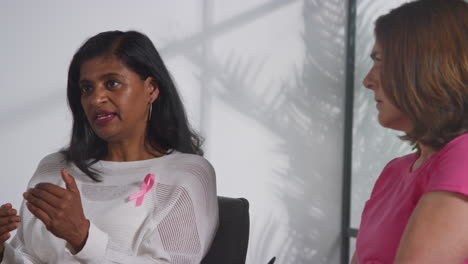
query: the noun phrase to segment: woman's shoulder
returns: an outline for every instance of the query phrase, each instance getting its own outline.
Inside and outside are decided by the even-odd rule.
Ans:
[[[179,181],[180,179],[187,180],[191,178],[199,180],[203,182],[215,180],[215,171],[213,167],[209,161],[202,156],[193,154],[182,153],[178,152],[174,152],[166,157],[166,162],[165,167],[168,174],[172,180]]]
[[[468,133],[459,136],[453,139],[449,142],[440,150],[433,155],[434,156],[431,168],[434,173],[438,173],[442,171],[447,172],[454,173],[454,171],[463,172],[468,170]]]
[[[468,158],[468,133],[465,133],[453,139],[449,142],[440,150],[439,151],[438,155],[441,156],[452,156],[460,158],[467,160]]]
[[[55,152],[47,155],[40,160],[38,165],[38,169],[45,169],[51,167],[59,167],[61,168],[66,165],[66,160],[64,155],[60,152]]]
[[[176,152],[169,155],[167,161],[167,166],[173,169],[178,169],[197,168],[204,169],[208,171],[214,170],[211,164],[207,159],[202,156],[194,154]]]
[[[66,161],[65,157],[62,153],[58,152],[54,152],[47,155],[41,159],[34,174],[33,175],[28,186],[32,186],[39,182],[48,182],[55,183],[59,182],[61,178],[60,175],[60,169],[66,167]]]
[[[65,156],[63,153],[59,152],[52,152],[54,153],[50,153],[45,156],[40,160],[39,164],[43,164],[58,163],[65,163]]]
[[[468,134],[464,134],[457,137],[448,143],[440,150],[435,154],[433,160],[428,169],[429,173],[428,174],[429,182],[427,186],[427,191],[442,191],[457,192],[468,196],[468,180],[465,173],[468,171]]]

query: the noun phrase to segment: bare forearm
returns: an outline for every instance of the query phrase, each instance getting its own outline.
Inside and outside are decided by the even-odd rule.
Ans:
[[[356,254],[357,253],[354,253],[352,259],[351,260],[351,264],[359,264]]]

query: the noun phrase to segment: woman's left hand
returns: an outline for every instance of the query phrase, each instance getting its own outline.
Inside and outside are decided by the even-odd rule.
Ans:
[[[61,175],[66,185],[66,189],[50,183],[40,183],[23,194],[24,197],[27,202],[26,205],[30,212],[44,223],[47,229],[54,235],[67,241],[72,246],[76,253],[82,249],[86,242],[87,237],[90,224],[89,220],[85,217],[82,206],[79,190],[73,177],[65,169],[61,169]]]

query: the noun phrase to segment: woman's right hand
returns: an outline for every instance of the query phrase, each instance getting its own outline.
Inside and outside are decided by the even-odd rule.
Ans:
[[[355,251],[352,257],[351,263],[349,264],[359,264],[356,254],[356,253]]]
[[[12,204],[8,203],[3,205],[0,208],[0,260],[3,259],[4,244],[10,237],[10,232],[14,230],[18,227],[20,221],[20,217],[17,214],[17,210],[13,208],[12,208]]]

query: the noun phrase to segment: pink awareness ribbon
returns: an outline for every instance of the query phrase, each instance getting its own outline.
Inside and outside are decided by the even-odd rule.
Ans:
[[[137,199],[136,203],[136,207],[140,206],[142,204],[145,194],[151,189],[154,184],[155,179],[155,175],[150,173],[148,174],[147,174],[144,180],[141,185],[140,189],[141,190],[136,193],[132,195],[129,197],[129,201],[131,201]]]

